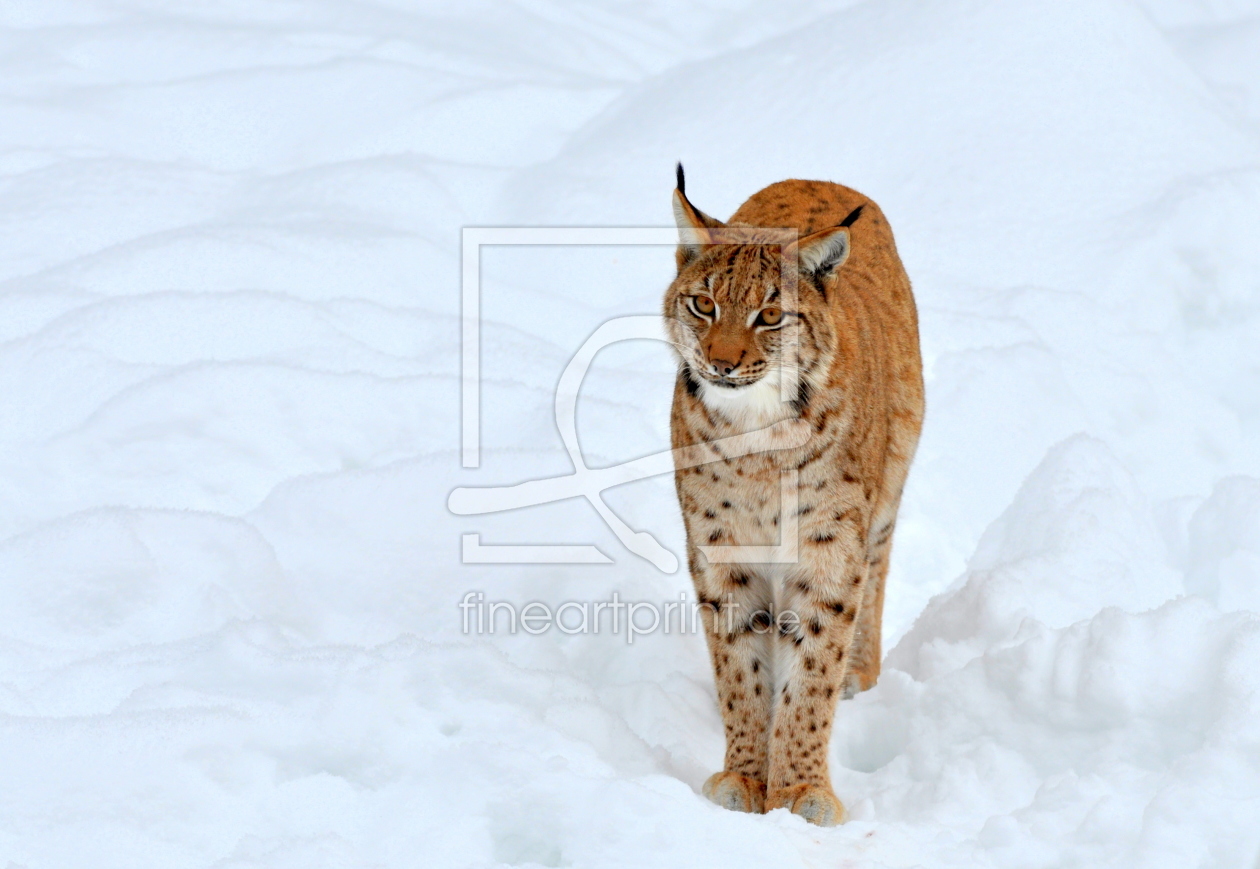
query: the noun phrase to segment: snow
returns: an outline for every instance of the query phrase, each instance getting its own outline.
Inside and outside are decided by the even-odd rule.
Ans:
[[[1260,219],[1260,7],[1252,0],[876,0],[782,6],[763,0],[584,4],[563,0],[171,3],[11,1],[0,6],[0,787],[0,867],[770,866],[1244,867],[1260,866]],[[722,735],[702,638],[692,633],[465,633],[459,603],[471,592],[490,602],[677,601],[690,582],[631,555],[580,498],[485,517],[452,515],[449,492],[572,472],[554,422],[554,386],[581,342],[609,317],[655,313],[673,264],[669,247],[493,247],[482,250],[482,467],[460,467],[460,228],[466,226],[669,226],[674,160],[682,159],[695,204],[722,217],[762,185],[791,176],[834,179],[874,196],[889,216],[919,300],[928,389],[928,420],[904,501],[890,576],[885,672],[876,688],[840,705],[831,751],[833,781],[853,820],[824,830],[782,811],[759,817],[722,811],[697,793],[722,760]],[[602,350],[583,386],[577,424],[588,465],[601,468],[665,448],[672,366],[664,344],[634,341]],[[670,479],[657,477],[606,491],[610,507],[676,553],[683,537]],[[461,534],[486,544],[595,544],[608,565],[463,565]]]

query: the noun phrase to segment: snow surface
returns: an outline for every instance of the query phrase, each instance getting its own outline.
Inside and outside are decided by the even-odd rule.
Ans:
[[[880,0],[782,5],[766,0],[575,2],[5,0],[0,22],[0,867],[785,866],[1260,867],[1260,6],[1253,0]],[[892,221],[919,299],[928,384],[928,420],[899,523],[886,618],[889,654],[879,686],[841,705],[831,749],[834,784],[854,820],[824,831],[782,811],[756,817],[719,810],[697,794],[723,753],[703,639],[695,634],[464,634],[457,603],[470,590],[500,601],[676,601],[690,583],[630,555],[580,499],[480,518],[449,514],[449,491],[570,472],[552,417],[552,389],[571,353],[607,317],[656,311],[673,258],[663,247],[487,248],[483,253],[483,464],[466,471],[459,464],[459,227],[473,225],[667,225],[675,159],[686,163],[692,200],[720,217],[761,186],[788,176],[840,180],[877,198]],[[665,446],[672,367],[663,344],[637,341],[604,350],[584,386],[578,425],[592,466],[648,455]],[[575,567],[460,564],[460,534],[489,543],[595,543],[616,563]],[[613,509],[677,553],[683,537],[669,478],[611,489]]]

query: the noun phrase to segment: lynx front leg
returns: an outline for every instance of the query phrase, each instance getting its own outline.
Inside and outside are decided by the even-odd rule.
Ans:
[[[788,583],[785,590],[791,606],[779,613],[776,641],[779,670],[772,721],[766,809],[784,807],[823,827],[845,822],[846,810],[831,789],[827,760],[828,746],[836,706],[844,687],[866,575],[864,559],[860,556],[841,559],[842,568],[808,570]],[[821,558],[823,565],[832,559]]]
[[[711,776],[702,788],[705,796],[728,809],[761,813],[764,809],[768,755],[768,736],[773,686],[768,665],[773,629],[769,583],[756,574],[722,565],[709,565],[696,583],[725,731],[726,747],[724,770]]]

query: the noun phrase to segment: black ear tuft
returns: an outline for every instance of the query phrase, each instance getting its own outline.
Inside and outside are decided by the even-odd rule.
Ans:
[[[685,180],[683,167],[680,161],[676,165],[676,179],[677,183],[676,185],[678,190],[685,195]]]
[[[864,204],[856,207],[839,225],[841,227],[850,227],[860,216],[864,207]]]

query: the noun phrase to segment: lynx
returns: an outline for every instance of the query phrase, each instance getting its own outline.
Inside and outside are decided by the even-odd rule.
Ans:
[[[784,807],[816,824],[830,826],[846,820],[846,810],[832,790],[826,757],[837,702],[873,685],[879,674],[884,587],[899,502],[923,421],[924,395],[915,303],[887,221],[877,204],[852,189],[830,182],[789,180],[773,184],[749,198],[725,224],[690,204],[680,164],[672,204],[682,238],[676,254],[678,271],[663,300],[667,330],[680,361],[670,421],[674,450],[711,450],[707,464],[678,463],[674,479],[686,529],[689,568],[702,612],[726,738],[724,769],[707,779],[702,792],[720,806],[753,813]],[[721,454],[720,439],[767,428],[786,419],[811,428],[805,444],[735,457]],[[703,550],[721,546],[781,546],[784,524],[797,527],[795,563],[742,563],[708,558]],[[794,483],[795,515],[783,522],[783,475]],[[766,228],[795,229],[793,242]]]

